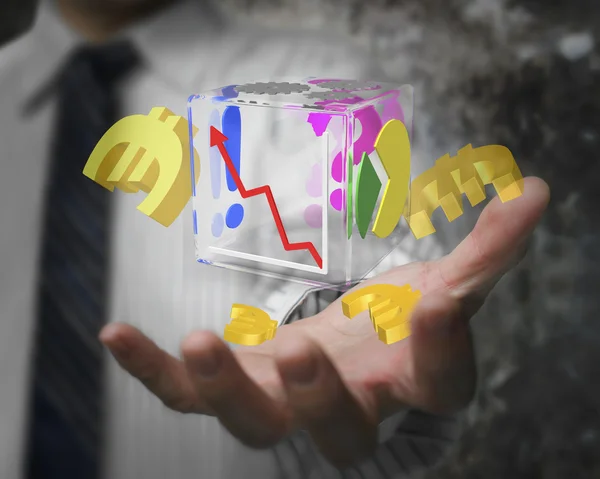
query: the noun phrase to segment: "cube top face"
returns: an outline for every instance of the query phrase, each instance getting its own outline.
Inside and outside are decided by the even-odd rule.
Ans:
[[[409,234],[408,226],[400,223],[400,215],[409,199],[410,171],[410,150],[403,155],[396,155],[385,144],[395,143],[394,131],[404,131],[409,148],[412,129],[413,87],[377,83],[311,78],[306,80],[232,85],[190,97],[188,104],[188,118],[190,122],[190,151],[197,160],[190,165],[193,179],[193,221],[197,262],[290,280],[321,287],[343,287],[363,278]],[[406,194],[401,198],[390,229],[383,237],[374,234],[372,228],[380,215],[390,182],[389,172],[401,165],[404,173],[399,181]],[[324,99],[308,95],[328,92],[338,94]],[[388,150],[383,162],[379,154]],[[389,199],[386,212],[389,224]]]
[[[398,85],[380,82],[332,79],[322,79],[314,77],[301,80],[288,79],[287,81],[256,82],[238,85],[232,85],[212,90],[190,98],[203,99],[237,105],[262,106],[293,109],[297,108],[315,111],[349,112],[360,109],[371,102],[376,102],[388,96],[397,94]],[[405,90],[411,87],[405,84]]]

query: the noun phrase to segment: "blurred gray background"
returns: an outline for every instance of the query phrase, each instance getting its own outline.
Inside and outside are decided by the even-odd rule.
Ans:
[[[597,38],[600,34],[600,5],[594,0],[402,0],[394,1],[248,0],[246,10],[237,13],[284,25],[302,22],[307,29],[331,29],[352,35],[382,60],[389,77],[416,87],[415,155],[427,162],[472,142],[475,147],[493,143],[505,145],[512,151],[524,175],[539,175],[551,185],[552,203],[522,265],[502,281],[473,324],[480,369],[479,395],[464,417],[462,435],[435,470],[425,473],[425,477],[455,478],[563,478],[600,477],[600,327],[597,298],[600,281],[600,251],[598,197],[600,174],[600,52]],[[466,207],[466,214],[445,230],[442,239],[447,250],[454,246],[474,222],[480,209]],[[438,225],[445,221],[438,215]]]

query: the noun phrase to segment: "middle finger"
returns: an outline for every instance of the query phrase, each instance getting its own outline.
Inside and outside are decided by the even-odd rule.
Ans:
[[[277,366],[287,393],[290,406],[294,411],[296,419],[300,426],[306,428],[323,454],[338,467],[343,467],[368,455],[375,448],[377,436],[377,423],[367,412],[368,408],[361,404],[348,389],[332,362],[316,344],[308,339],[299,336],[278,351],[276,357]]]
[[[228,346],[214,334],[209,332],[197,332],[189,336],[182,345],[182,354],[190,378],[196,388],[198,395],[205,401],[227,430],[249,447],[259,448],[268,447],[276,443],[286,432],[287,422],[284,410],[262,388],[249,378]]]

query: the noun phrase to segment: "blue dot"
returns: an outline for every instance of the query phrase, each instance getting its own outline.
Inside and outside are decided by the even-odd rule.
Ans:
[[[238,93],[235,88],[239,85],[230,85],[223,88],[222,89],[222,93],[224,97],[225,98],[229,99],[238,97]]]
[[[224,87],[221,89],[222,95],[213,97],[212,101],[216,103],[217,102],[222,102],[231,99],[237,98],[239,94],[238,93],[235,89],[236,85],[231,85]]]
[[[217,238],[220,237],[223,231],[224,227],[224,221],[223,217],[220,213],[216,213],[213,217],[211,227],[212,235]]]
[[[238,203],[234,203],[236,204],[231,205],[228,210],[226,214],[226,224],[228,228],[233,229],[237,228],[243,220],[244,216],[244,209],[242,205]]]

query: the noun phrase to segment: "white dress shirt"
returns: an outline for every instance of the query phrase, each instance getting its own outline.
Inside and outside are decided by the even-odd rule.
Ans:
[[[23,457],[35,300],[35,279],[39,245],[43,195],[55,101],[52,90],[48,88],[69,51],[83,40],[67,28],[51,5],[44,4],[32,31],[0,52],[0,292],[0,479],[19,479]],[[285,76],[301,78],[312,75],[354,79],[379,78],[367,56],[347,41],[312,33],[268,31],[248,23],[235,25],[209,10],[200,8],[201,2],[179,4],[126,32],[143,55],[145,66],[121,85],[122,115],[147,114],[153,106],[165,106],[183,116],[188,95],[224,85]],[[165,228],[136,210],[144,194],[115,193],[117,207],[113,232],[114,236],[111,321],[123,321],[135,325],[170,353],[177,354],[181,340],[194,329],[212,329],[221,335],[233,301],[260,306],[256,290],[265,286],[255,276],[197,264],[194,259],[190,206],[171,227]],[[272,451],[258,452],[241,447],[214,419],[171,412],[109,359],[109,405],[108,444],[105,477],[112,479],[223,479],[243,477],[279,478]],[[306,289],[296,286],[298,296]],[[272,308],[286,309],[280,303]]]

